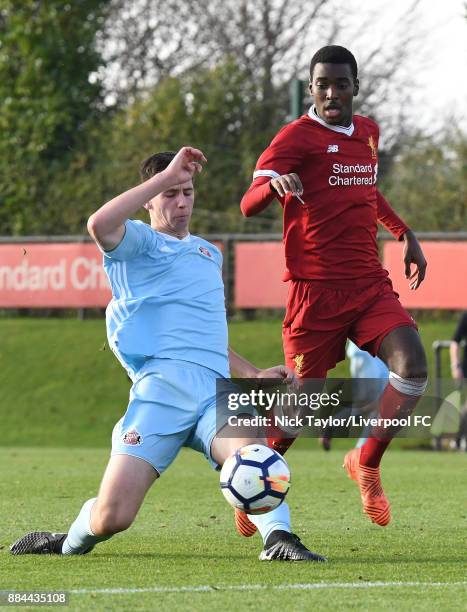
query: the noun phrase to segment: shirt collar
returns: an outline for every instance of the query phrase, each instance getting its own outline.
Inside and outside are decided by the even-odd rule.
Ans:
[[[308,115],[311,119],[316,121],[324,127],[335,132],[343,133],[348,136],[352,136],[355,128],[353,122],[347,127],[345,126],[331,125],[327,123],[321,118],[317,115],[316,109],[313,104],[308,111]]]
[[[181,242],[185,241],[187,242],[191,241],[191,234],[189,233],[184,237],[180,239],[175,236],[156,230],[153,230],[161,236],[166,240],[170,241]]]
[[[189,232],[187,235],[180,239],[172,235],[163,233],[163,235],[166,240],[180,242],[180,241],[184,241],[189,242],[191,239],[191,235]]]

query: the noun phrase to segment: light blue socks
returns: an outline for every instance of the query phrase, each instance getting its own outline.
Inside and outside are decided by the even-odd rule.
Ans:
[[[113,536],[109,535],[97,536],[93,534],[90,526],[91,518],[91,509],[97,498],[92,498],[85,502],[78,516],[71,526],[62,547],[62,555],[78,555],[86,552],[93,548],[96,543],[107,540]]]
[[[248,517],[252,523],[256,526],[263,539],[264,544],[271,533],[276,530],[282,530],[291,533],[290,514],[288,504],[284,502],[276,508],[276,509],[261,515],[248,515]]]

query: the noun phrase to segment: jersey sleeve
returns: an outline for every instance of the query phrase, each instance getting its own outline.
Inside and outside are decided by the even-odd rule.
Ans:
[[[122,261],[131,259],[137,256],[154,249],[157,245],[158,240],[156,232],[146,224],[140,221],[128,220],[125,223],[125,233],[120,243],[112,250],[103,252],[104,256],[109,259]]]
[[[207,242],[206,243],[208,249],[212,251],[214,260],[218,266],[220,270],[222,270],[223,264],[223,254],[221,250],[215,245],[211,243]]]
[[[214,253],[216,262],[219,267],[220,270],[222,270],[223,264],[223,255],[221,250],[214,246],[215,250]]]
[[[464,312],[460,319],[455,332],[452,339],[455,342],[460,343],[463,339],[467,340],[467,312]]]
[[[387,201],[382,195],[378,189],[377,192],[377,212],[378,222],[384,226],[397,240],[401,240],[404,233],[408,231],[409,228],[391,207]]]
[[[270,186],[271,179],[294,172],[298,173],[299,168],[302,162],[302,149],[298,135],[297,128],[294,124],[290,124],[281,129],[267,149],[262,153],[257,162],[253,176],[253,181],[241,201],[240,207],[244,216],[251,216],[259,213],[271,203],[275,198],[280,199],[278,195]]]

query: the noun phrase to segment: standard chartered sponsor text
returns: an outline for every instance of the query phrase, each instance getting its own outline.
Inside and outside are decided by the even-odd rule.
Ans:
[[[64,257],[55,264],[42,266],[31,264],[26,258],[18,266],[0,266],[0,290],[27,291],[34,291],[51,290],[58,291],[70,288],[78,290],[95,289],[108,289],[109,285],[107,278],[100,262],[84,257],[77,257],[69,263]]]
[[[342,186],[365,185],[371,185],[376,184],[378,165],[366,164],[367,165],[359,164],[348,165],[337,163],[333,163],[332,168],[333,174],[329,176],[328,182],[330,186]],[[358,176],[358,175],[366,174],[368,176]]]

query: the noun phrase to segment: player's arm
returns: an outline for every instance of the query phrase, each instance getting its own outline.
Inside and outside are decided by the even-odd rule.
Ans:
[[[410,288],[414,290],[418,288],[425,278],[427,263],[420,245],[415,235],[412,231],[395,212],[381,193],[377,189],[377,211],[378,221],[398,240],[404,240],[404,245],[403,258],[405,269],[405,276],[410,282]],[[411,271],[411,264],[415,264],[415,271]]]
[[[240,204],[243,215],[247,217],[255,215],[263,210],[276,198],[283,198],[288,193],[292,193],[299,196],[303,195],[303,186],[297,173],[290,173],[271,178],[260,177],[254,180],[250,187],[243,197]]]
[[[250,362],[229,348],[228,351],[229,363],[231,372],[238,378],[262,378],[282,379],[284,383],[288,384],[294,381],[295,376],[292,370],[284,365],[280,365],[269,368],[263,370],[256,367]]]
[[[180,150],[166,169],[152,177],[143,183],[124,192],[108,202],[91,215],[87,225],[88,231],[94,240],[106,251],[114,249],[121,241],[125,233],[125,221],[132,216],[149,201],[160,193],[176,185],[186,182],[192,178],[195,173],[201,171],[203,162],[207,161],[202,152],[190,147],[185,147]]]
[[[241,200],[240,207],[243,215],[247,217],[255,215],[261,212],[276,198],[282,200],[286,194],[291,193],[301,196],[303,192],[303,187],[296,169],[300,165],[302,153],[297,136],[296,128],[292,125],[288,125],[279,132],[270,145],[262,154],[258,160],[253,176],[253,180],[249,188]]]
[[[378,222],[384,226],[398,241],[402,240],[405,233],[410,229],[396,213],[377,188],[377,212]]]
[[[458,341],[452,340],[450,346],[450,352],[451,374],[453,379],[457,380],[461,380],[463,377],[463,373],[461,364],[460,351],[460,345]]]
[[[463,380],[463,374],[461,360],[460,344],[463,338],[467,338],[467,313],[464,313],[461,318],[458,324],[450,345],[450,357],[452,378],[458,380]]]

